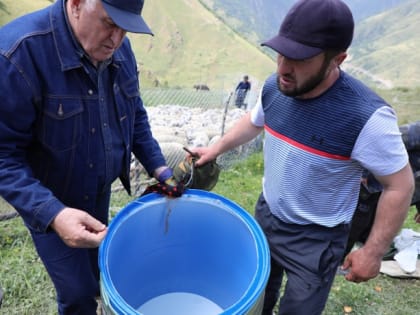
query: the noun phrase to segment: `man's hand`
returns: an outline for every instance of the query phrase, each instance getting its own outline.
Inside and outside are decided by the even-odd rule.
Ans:
[[[165,195],[169,197],[179,197],[183,194],[185,189],[183,183],[177,182],[173,176],[171,176],[171,177],[160,183],[156,184],[158,187],[157,192]]]
[[[349,253],[345,259],[343,264],[341,268],[348,271],[345,276],[346,280],[358,283],[366,281],[376,277],[379,273],[382,257],[383,256],[377,257],[362,247],[362,248],[356,250]]]
[[[201,166],[207,163],[216,159],[217,157],[217,153],[209,147],[197,147],[189,150],[190,153],[189,153],[188,157],[196,157],[195,164],[197,167]]]
[[[54,219],[51,226],[65,243],[70,247],[79,248],[93,248],[98,247],[105,236],[107,231],[106,225],[94,218],[84,211],[72,208],[63,208]]]
[[[142,196],[153,192],[165,195],[169,197],[181,197],[184,192],[185,188],[183,183],[176,181],[173,175],[173,170],[168,167],[164,167],[163,170],[164,171],[160,170],[157,176],[156,176],[159,182],[155,184],[148,186],[142,194]]]

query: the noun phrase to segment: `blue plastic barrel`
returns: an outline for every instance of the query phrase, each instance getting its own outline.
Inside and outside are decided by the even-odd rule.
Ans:
[[[154,194],[145,195],[130,203],[119,212],[111,221],[107,235],[99,248],[99,262],[101,277],[101,292],[104,314],[178,315],[253,314],[261,314],[265,287],[268,279],[270,268],[269,250],[264,234],[252,216],[237,204],[217,194],[200,190],[189,189],[182,197],[174,199]]]

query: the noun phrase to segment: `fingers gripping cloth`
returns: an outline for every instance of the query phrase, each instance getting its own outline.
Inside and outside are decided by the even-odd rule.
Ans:
[[[173,175],[173,171],[171,168],[167,168],[159,175],[158,179],[158,183],[148,186],[142,194],[142,196],[154,192],[158,193],[163,194],[169,197],[179,197],[183,194],[184,190],[184,185],[182,182],[176,181]]]
[[[188,188],[201,189],[209,191],[214,188],[217,183],[220,171],[220,167],[218,165],[215,160],[209,162],[205,164],[200,166],[196,166],[195,163],[198,158],[198,156],[185,148],[183,149],[190,153],[190,156],[186,158],[174,168],[174,172],[173,175],[176,181],[184,184],[184,187]]]

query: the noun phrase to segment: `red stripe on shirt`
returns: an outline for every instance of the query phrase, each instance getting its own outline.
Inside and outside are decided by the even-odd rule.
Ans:
[[[318,155],[324,157],[339,160],[350,160],[350,157],[332,154],[312,148],[308,146],[302,144],[279,133],[275,131],[266,125],[265,126],[265,130],[271,134],[275,137],[284,141],[295,147],[299,148],[310,153]]]

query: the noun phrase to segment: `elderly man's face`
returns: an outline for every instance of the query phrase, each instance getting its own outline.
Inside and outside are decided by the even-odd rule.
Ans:
[[[127,32],[118,27],[107,14],[103,6],[101,1],[96,1],[93,6],[87,4],[87,0],[68,0],[67,7],[69,19],[75,35],[77,39],[92,61],[96,66],[98,62],[100,62],[110,58],[118,47],[120,46]]]

